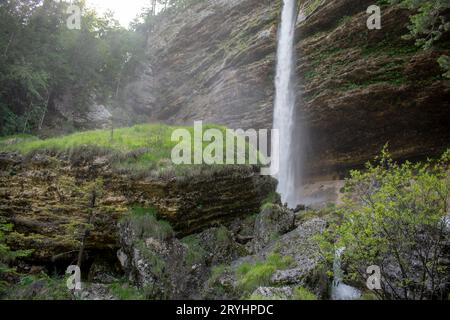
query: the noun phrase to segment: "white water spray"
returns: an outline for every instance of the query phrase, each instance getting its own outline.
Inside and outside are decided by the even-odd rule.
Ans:
[[[294,48],[295,32],[297,16],[297,4],[296,0],[284,0],[282,12],[281,25],[278,34],[277,65],[275,88],[276,86],[274,113],[274,129],[279,129],[279,141],[272,141],[272,150],[279,150],[279,157],[273,157],[272,164],[275,168],[279,168],[278,172],[275,176],[278,180],[278,191],[282,198],[283,203],[287,203],[289,207],[294,207],[300,203],[300,192],[298,186],[301,186],[301,177],[298,162],[300,158],[298,142],[294,139],[295,125],[295,105],[296,99],[295,90],[295,59]],[[297,146],[293,143],[297,142]]]
[[[346,248],[340,248],[336,250],[335,255],[334,262],[333,266],[334,278],[332,286],[331,299],[334,300],[358,300],[361,296],[361,292],[357,289],[343,283],[343,271],[341,267],[341,257],[345,249]]]

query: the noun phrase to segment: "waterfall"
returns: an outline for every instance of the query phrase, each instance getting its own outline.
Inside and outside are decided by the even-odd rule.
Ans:
[[[345,249],[346,248],[340,248],[336,250],[335,255],[333,266],[334,279],[332,284],[331,297],[332,300],[358,300],[361,296],[361,292],[357,289],[343,283],[343,273],[341,265],[341,257]]]
[[[278,180],[278,191],[282,198],[283,203],[287,203],[292,208],[300,203],[300,195],[299,186],[301,186],[300,162],[301,156],[299,145],[299,137],[294,134],[300,132],[296,126],[296,114],[295,105],[296,101],[295,84],[295,60],[294,48],[295,32],[297,17],[297,0],[284,0],[282,12],[281,23],[278,33],[277,66],[275,85],[274,124],[274,129],[278,129],[279,133],[279,139],[273,139],[272,144],[272,150],[278,150],[279,154],[278,159],[273,160],[272,166],[278,167],[278,172],[274,175]]]

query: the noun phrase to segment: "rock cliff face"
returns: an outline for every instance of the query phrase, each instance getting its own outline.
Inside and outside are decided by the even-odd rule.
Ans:
[[[306,19],[299,19],[297,28],[298,122],[308,129],[306,152],[307,171],[313,179],[333,176],[362,164],[375,156],[387,141],[395,158],[415,158],[438,153],[448,145],[450,118],[448,110],[450,87],[441,77],[441,71],[436,61],[441,54],[449,52],[448,36],[437,46],[441,49],[422,51],[400,37],[408,32],[409,11],[394,7],[383,7],[382,12],[382,30],[368,30],[366,9],[374,2],[370,0],[325,0],[321,1],[300,1],[301,15]],[[275,60],[277,30],[281,1],[235,0],[231,1],[207,1],[189,8],[186,12],[162,18],[149,37],[148,60],[139,76],[139,80],[128,85],[124,99],[135,112],[147,115],[150,120],[189,124],[194,120],[223,124],[233,128],[272,128]]]
[[[149,115],[151,119],[175,122],[190,122],[197,119],[212,123],[217,122],[236,128],[267,128],[271,127],[276,28],[280,1],[235,0],[233,1],[206,1],[190,8],[181,14],[164,17],[155,27],[148,40],[148,63],[145,67],[138,82],[129,85],[127,93],[127,105],[132,105],[137,111]]]
[[[107,158],[99,156],[89,157],[87,150],[78,150],[76,158],[46,153],[38,153],[27,158],[16,154],[0,153],[0,218],[5,218],[15,226],[13,232],[8,239],[12,248],[34,250],[31,258],[35,264],[51,264],[59,260],[65,263],[74,261],[83,242],[83,236],[88,230],[85,246],[87,252],[98,253],[116,251],[119,246],[118,221],[127,214],[132,206],[137,205],[156,209],[159,218],[167,221],[171,224],[178,236],[199,232],[211,226],[231,223],[234,219],[257,213],[264,199],[275,190],[276,183],[272,178],[260,176],[253,167],[233,167],[197,170],[194,177],[173,177],[169,179],[133,177],[128,174],[119,174],[112,169]],[[92,190],[95,190],[95,200],[92,206]]]

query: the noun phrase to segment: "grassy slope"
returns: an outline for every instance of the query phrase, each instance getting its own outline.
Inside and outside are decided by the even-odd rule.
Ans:
[[[38,151],[48,150],[57,153],[66,153],[71,154],[75,153],[86,152],[86,150],[80,151],[81,147],[91,146],[94,152],[96,152],[100,155],[105,154],[111,155],[116,168],[121,169],[131,169],[134,171],[139,171],[153,169],[160,170],[167,167],[172,167],[171,159],[171,152],[173,148],[178,142],[171,142],[171,136],[174,130],[182,128],[190,131],[193,140],[194,135],[192,126],[171,126],[160,124],[141,124],[126,128],[115,129],[111,139],[111,130],[97,130],[74,133],[69,135],[42,140],[33,136],[21,135],[6,137],[0,137],[0,151],[15,151],[25,155]],[[203,131],[214,127],[225,133],[225,128],[220,126],[203,124]],[[204,143],[205,146],[210,143]]]

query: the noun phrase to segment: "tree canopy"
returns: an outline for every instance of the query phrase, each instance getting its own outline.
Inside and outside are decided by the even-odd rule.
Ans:
[[[47,114],[54,100],[69,92],[74,96],[73,108],[85,108],[89,99],[94,95],[101,100],[106,100],[116,93],[124,72],[132,69],[124,67],[134,64],[145,46],[139,34],[121,27],[109,12],[101,16],[94,11],[86,8],[83,0],[75,2],[82,10],[81,29],[71,29],[67,27],[67,20],[70,16],[67,3],[49,0],[8,0],[0,6],[0,89],[0,134],[24,133],[40,130]]]

